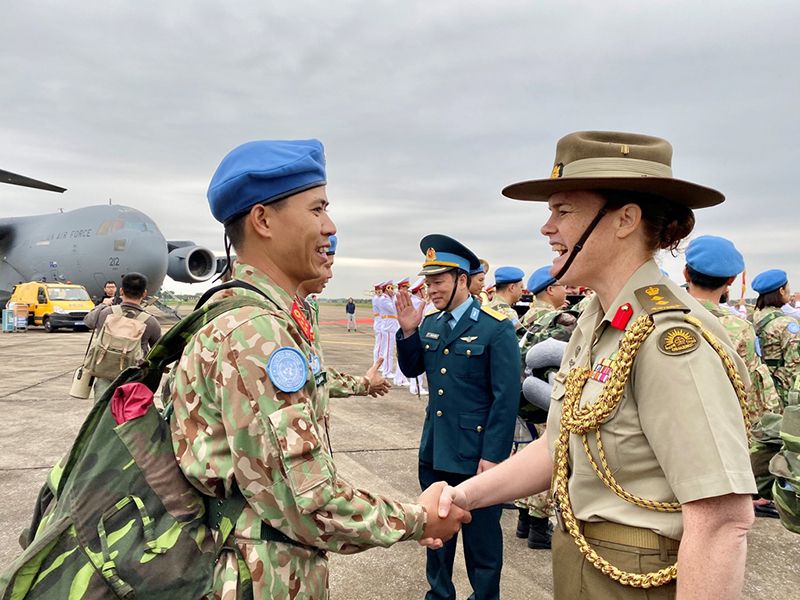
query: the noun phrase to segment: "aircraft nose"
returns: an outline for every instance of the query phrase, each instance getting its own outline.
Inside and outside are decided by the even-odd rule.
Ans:
[[[126,253],[128,260],[128,271],[123,272],[137,271],[146,276],[148,281],[148,293],[152,295],[156,293],[162,285],[166,275],[168,261],[166,240],[159,234],[155,233],[152,235],[132,240]]]

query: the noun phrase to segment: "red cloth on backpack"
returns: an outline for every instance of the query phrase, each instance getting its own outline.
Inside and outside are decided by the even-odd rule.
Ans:
[[[116,388],[111,399],[111,412],[117,424],[122,424],[130,420],[138,418],[144,415],[153,402],[154,396],[153,392],[145,385],[138,382],[124,384]]]

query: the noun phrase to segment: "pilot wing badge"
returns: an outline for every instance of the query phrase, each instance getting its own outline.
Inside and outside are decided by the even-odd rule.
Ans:
[[[467,343],[470,343],[476,340],[478,336],[466,336],[459,338],[463,341]]]

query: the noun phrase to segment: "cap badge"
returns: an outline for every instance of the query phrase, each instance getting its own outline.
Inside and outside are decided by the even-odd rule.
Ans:
[[[426,259],[428,262],[435,261],[436,259],[436,253],[435,248],[431,247],[427,249],[426,254]]]
[[[564,165],[563,163],[557,163],[553,168],[551,174],[551,179],[556,179],[562,177]]]

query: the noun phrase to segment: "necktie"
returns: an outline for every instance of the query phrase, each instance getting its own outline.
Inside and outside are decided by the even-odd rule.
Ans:
[[[455,328],[456,322],[456,320],[452,313],[448,313],[447,316],[446,321],[449,326],[450,326],[451,330]]]

